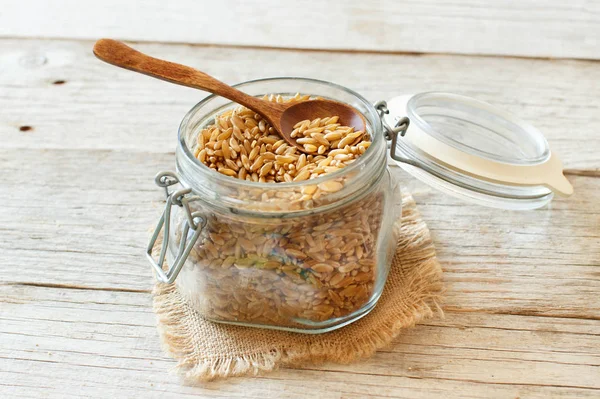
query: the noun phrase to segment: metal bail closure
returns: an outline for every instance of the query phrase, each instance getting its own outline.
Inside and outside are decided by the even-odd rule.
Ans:
[[[384,129],[384,135],[387,140],[391,140],[390,149],[390,154],[391,158],[399,162],[415,166],[419,166],[417,162],[409,158],[403,157],[397,154],[396,149],[397,148],[398,136],[404,137],[410,124],[410,119],[405,116],[397,120],[394,127],[390,126],[384,116],[390,113],[385,101],[382,100],[375,103],[374,106],[378,113]]]
[[[169,192],[168,187],[178,183],[179,179],[175,173],[167,171],[158,173],[155,179],[156,184],[165,189],[166,199],[166,203],[165,208],[153,233],[147,248],[146,254],[148,259],[155,270],[157,280],[164,283],[171,283],[175,281],[189,254],[199,237],[202,230],[206,223],[200,212],[191,212],[189,205],[190,199],[187,195],[193,191],[189,188],[184,188],[173,192]],[[181,234],[181,239],[178,251],[173,263],[165,274],[163,266],[167,254],[170,232],[171,209],[173,205],[183,207],[186,217]],[[153,249],[160,235],[163,230],[163,239],[159,256],[156,262],[152,256]]]

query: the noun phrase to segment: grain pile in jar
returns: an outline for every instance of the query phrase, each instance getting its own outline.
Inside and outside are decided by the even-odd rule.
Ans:
[[[203,294],[192,298],[192,304],[206,317],[223,321],[284,325],[310,324],[348,315],[364,306],[372,297],[377,270],[377,239],[382,220],[383,194],[375,191],[347,204],[329,210],[291,218],[267,220],[246,215],[214,213],[205,208],[206,224],[190,256],[193,266],[186,270],[187,277],[178,283]],[[287,145],[259,115],[243,106],[215,116],[214,123],[200,130],[195,154],[198,160],[221,174],[244,180],[274,185],[274,191],[259,190],[262,202],[266,203],[278,196],[291,206],[290,210],[309,209],[344,187],[344,180],[330,180],[311,186],[310,180],[339,170],[351,164],[367,150],[370,144],[370,135],[342,125],[336,115],[311,121],[298,121],[292,134],[312,155],[301,154],[296,148]],[[277,192],[276,185],[282,182],[305,182],[297,192]],[[304,101],[310,97],[297,95],[289,99],[270,95],[271,102]]]
[[[303,145],[306,151],[315,155],[300,154],[295,147],[289,146],[260,115],[244,107],[240,107],[217,116],[214,124],[203,129],[198,136],[198,144],[195,155],[201,162],[223,174],[245,180],[264,183],[279,182],[292,182],[312,179],[324,174],[334,172],[346,166],[366,151],[370,144],[369,138],[361,131],[354,132],[354,128],[340,125],[338,116],[299,121],[290,135]],[[297,95],[285,102],[307,101],[310,97]],[[269,96],[270,101],[284,102],[282,96]],[[339,186],[323,187],[332,191]]]

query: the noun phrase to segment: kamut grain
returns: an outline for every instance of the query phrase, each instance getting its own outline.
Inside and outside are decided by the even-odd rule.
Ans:
[[[263,180],[268,183],[275,182],[301,181],[316,178],[335,171],[348,165],[365,152],[370,144],[368,135],[361,131],[356,131],[351,127],[339,125],[339,116],[300,121],[294,125],[292,135],[311,155],[300,154],[295,147],[291,147],[274,132],[271,126],[261,117],[245,107],[239,107],[215,117],[215,123],[206,127],[199,132],[195,152],[197,159],[209,167],[226,175],[251,181]],[[280,167],[276,167],[274,173],[262,172],[265,159],[274,159],[278,156],[284,156],[278,163],[290,165],[284,167],[280,174]],[[269,100],[279,102],[295,102],[309,100],[308,96],[297,95],[287,100],[280,96],[266,96]],[[327,158],[335,158],[337,169],[317,169],[317,164],[329,164],[333,161]],[[228,162],[240,158],[241,163],[236,170]],[[304,170],[304,166],[310,166],[308,175]],[[228,170],[236,171],[235,176]],[[240,173],[241,167],[247,170]],[[336,158],[340,153],[345,155]],[[294,164],[294,168],[289,167]]]
[[[377,191],[362,199],[333,210],[311,216],[295,218],[280,224],[269,224],[232,214],[209,214],[198,243],[190,257],[193,266],[184,268],[178,280],[182,284],[196,284],[202,287],[190,291],[202,293],[191,298],[192,303],[204,316],[218,320],[289,326],[301,325],[303,319],[317,322],[348,315],[360,309],[372,296],[377,272],[377,256],[376,243],[382,220],[382,195]]]

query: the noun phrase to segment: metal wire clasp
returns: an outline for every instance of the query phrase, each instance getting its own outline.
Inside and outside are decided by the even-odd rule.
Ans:
[[[152,235],[146,251],[147,257],[156,272],[156,278],[163,283],[172,283],[177,277],[189,254],[199,237],[202,230],[206,223],[200,212],[192,212],[189,205],[190,199],[188,195],[193,191],[189,188],[183,188],[177,191],[169,192],[169,187],[179,183],[179,178],[175,173],[168,171],[158,173],[155,179],[155,183],[160,187],[165,188],[166,202],[165,208]],[[170,232],[171,210],[173,205],[178,206],[183,208],[186,216],[186,220],[181,233],[181,238],[179,248],[176,256],[172,264],[166,273],[163,269],[163,265],[167,254]],[[156,262],[152,256],[153,249],[160,235],[163,230],[163,237],[160,254]],[[192,233],[190,237],[190,230]]]
[[[374,105],[380,117],[384,130],[384,135],[387,140],[391,140],[390,149],[390,156],[397,161],[408,164],[418,166],[414,160],[400,156],[396,153],[398,137],[404,137],[410,124],[410,119],[407,117],[400,118],[393,127],[389,125],[383,115],[389,114],[389,110],[385,101],[377,101]]]

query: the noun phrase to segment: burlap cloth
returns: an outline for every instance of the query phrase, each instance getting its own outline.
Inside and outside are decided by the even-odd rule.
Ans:
[[[234,376],[252,375],[273,370],[277,367],[326,362],[346,363],[371,356],[375,351],[388,345],[402,330],[441,312],[439,304],[443,288],[441,279],[442,273],[428,229],[421,217],[411,196],[407,193],[402,199],[403,207],[397,251],[382,295],[376,307],[365,317],[347,326],[329,333],[313,335],[219,324],[205,320],[185,302],[173,284],[156,283],[154,290],[154,309],[158,319],[158,328],[165,350],[178,362],[177,369],[188,383]]]

